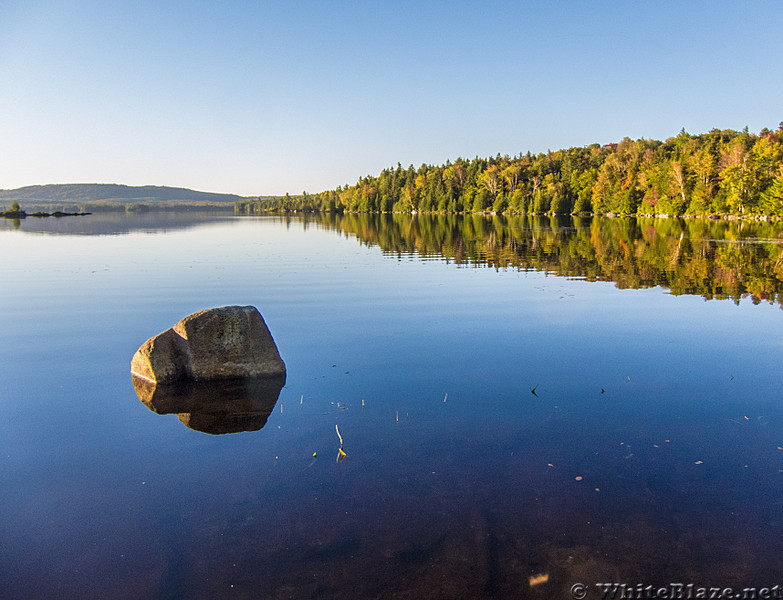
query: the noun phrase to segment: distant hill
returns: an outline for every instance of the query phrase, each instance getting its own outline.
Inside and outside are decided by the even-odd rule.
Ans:
[[[28,186],[11,190],[0,190],[0,205],[9,205],[15,200],[24,208],[35,206],[58,205],[79,205],[86,206],[143,204],[152,207],[156,205],[170,206],[180,204],[215,205],[226,205],[248,199],[238,195],[202,192],[184,188],[160,186],[131,186],[115,184],[53,184]]]

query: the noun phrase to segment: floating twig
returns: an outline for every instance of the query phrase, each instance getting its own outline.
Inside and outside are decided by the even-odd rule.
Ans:
[[[339,463],[345,458],[346,454],[342,448],[343,444],[343,440],[341,435],[337,424],[335,424],[335,430],[340,442],[340,446],[338,450],[338,453],[336,462]]]
[[[337,423],[335,426],[336,432],[340,441],[340,448],[342,448],[343,444],[343,440],[340,434],[339,429]]]

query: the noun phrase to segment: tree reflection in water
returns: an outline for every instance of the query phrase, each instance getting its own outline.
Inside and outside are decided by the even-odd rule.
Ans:
[[[351,213],[297,214],[307,226],[317,226],[354,236],[362,243],[379,247],[385,252],[399,256],[412,253],[438,257],[455,264],[510,269],[542,271],[556,275],[593,281],[612,281],[621,289],[661,286],[676,294],[700,295],[706,299],[731,299],[738,303],[747,296],[755,303],[763,301],[780,305],[783,286],[783,227],[779,222],[693,219],[620,218],[555,216],[420,215]]]

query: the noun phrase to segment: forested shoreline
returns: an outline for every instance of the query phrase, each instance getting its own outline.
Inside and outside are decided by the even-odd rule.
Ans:
[[[242,201],[234,204],[237,215],[274,211],[417,213],[576,214],[657,216],[698,216],[783,217],[783,125],[782,121],[776,132],[765,128],[757,134],[741,131],[715,129],[705,134],[694,135],[685,132],[664,141],[626,138],[618,143],[577,147],[543,153],[468,159],[459,158],[438,166],[428,165],[386,168],[377,176],[364,176],[355,184],[317,193]]]

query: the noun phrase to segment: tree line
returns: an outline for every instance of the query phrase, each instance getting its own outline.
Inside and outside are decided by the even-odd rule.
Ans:
[[[398,166],[385,169],[377,176],[364,176],[355,184],[317,193],[242,201],[235,203],[235,210],[239,215],[272,211],[418,213],[577,214],[663,216],[704,215],[783,216],[783,125],[782,121],[776,131],[764,129],[757,134],[741,131],[715,129],[705,134],[693,135],[685,132],[664,141],[625,138],[621,142],[603,145],[596,144],[536,154],[467,159],[460,158],[438,166],[422,164],[419,168]]]

